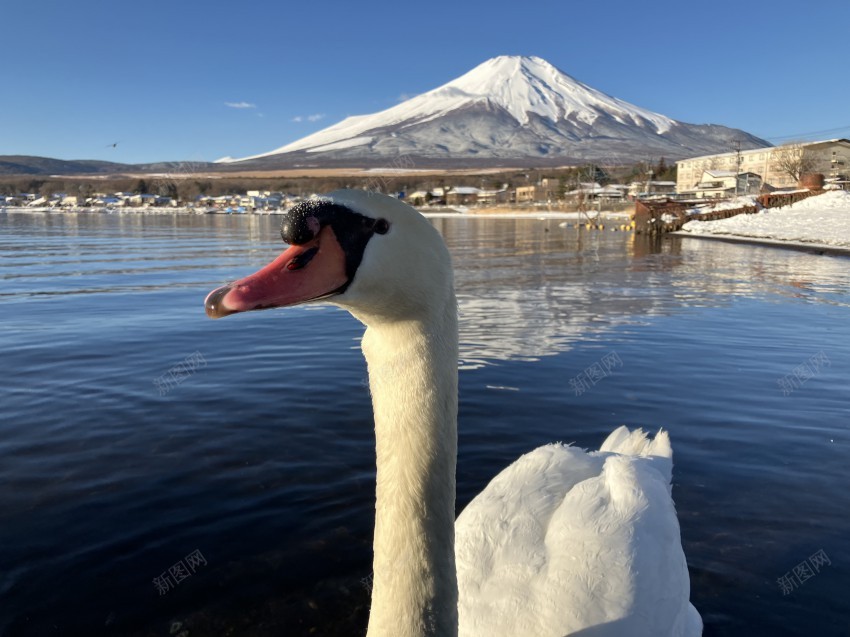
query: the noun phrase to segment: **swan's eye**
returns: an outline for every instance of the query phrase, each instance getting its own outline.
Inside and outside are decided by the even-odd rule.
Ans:
[[[375,221],[373,228],[376,233],[382,235],[387,233],[389,229],[390,225],[386,219],[380,218]]]

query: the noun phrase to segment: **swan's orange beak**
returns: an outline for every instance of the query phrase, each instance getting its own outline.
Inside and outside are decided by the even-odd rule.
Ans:
[[[208,316],[215,319],[239,312],[289,306],[330,296],[348,283],[345,254],[330,226],[325,226],[314,239],[307,243],[290,247],[274,260],[256,273],[210,292],[205,299],[205,309]]]

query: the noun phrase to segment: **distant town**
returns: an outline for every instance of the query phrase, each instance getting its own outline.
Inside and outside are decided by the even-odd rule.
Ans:
[[[359,176],[292,181],[293,189],[238,189],[239,180],[196,174],[184,168],[172,174],[147,174],[125,190],[102,192],[95,190],[103,179],[30,179],[28,185],[38,186],[38,192],[20,191],[14,182],[0,184],[0,207],[39,210],[170,210],[196,213],[269,214],[283,211],[302,200],[329,189],[346,186],[378,191],[402,198],[415,207],[426,209],[452,208],[457,210],[501,208],[524,209],[622,209],[640,200],[715,202],[740,196],[795,190],[801,187],[850,190],[850,139],[833,139],[688,158],[668,166],[664,160],[621,168],[590,165],[546,171],[542,170],[479,174],[429,174],[425,171],[400,171]],[[212,194],[218,187],[233,191]],[[61,183],[65,191],[54,189]],[[627,177],[622,184],[616,178]]]

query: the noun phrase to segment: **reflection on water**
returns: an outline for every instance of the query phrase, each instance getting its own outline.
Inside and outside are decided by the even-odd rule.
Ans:
[[[201,303],[207,290],[260,268],[281,250],[276,219],[267,217],[64,214],[0,214],[0,349],[4,354],[0,432],[0,633],[14,637],[54,634],[168,635],[175,620],[193,635],[362,635],[367,615],[373,505],[374,445],[364,366],[356,345],[363,328],[343,312],[329,306],[250,314],[215,322],[205,319]],[[846,458],[850,448],[846,424],[850,340],[847,328],[850,274],[846,259],[674,237],[658,241],[623,233],[560,228],[557,221],[445,218],[432,220],[450,246],[456,271],[461,327],[459,507],[464,505],[497,471],[523,451],[556,439],[593,447],[622,422],[670,428],[676,451],[675,495],[693,582],[693,600],[706,619],[706,634],[748,635],[756,624],[772,635],[805,634],[816,616],[819,635],[846,635],[848,569]],[[835,564],[788,598],[776,588],[776,579],[821,548]],[[152,579],[195,550],[209,563],[166,595],[157,595]],[[615,352],[622,365],[582,396],[574,395],[568,381],[607,352]],[[787,398],[776,382],[819,351],[832,363]],[[195,352],[208,363],[163,396],[153,382]]]
[[[460,309],[462,358],[469,363],[509,359],[531,360],[562,351],[575,338],[651,316],[719,302],[714,296],[786,295],[845,305],[850,272],[842,258],[812,259],[809,255],[784,252],[778,259],[775,249],[749,249],[726,243],[671,237],[664,240],[643,235],[560,228],[557,221],[501,219],[433,218],[453,253]],[[273,217],[215,215],[193,216],[65,214],[8,214],[4,230],[16,236],[0,243],[5,259],[0,297],[146,291],[193,285],[221,272],[224,280],[236,278],[270,260],[282,247],[277,237],[277,220]]]
[[[640,235],[558,228],[557,223],[532,220],[468,220],[438,219],[434,221],[452,250],[456,272],[461,322],[461,358],[470,368],[491,361],[530,360],[564,351],[574,342],[648,317],[726,302],[717,297],[780,295],[816,298],[818,302],[846,303],[850,272],[844,259],[812,259],[808,255],[785,253],[778,260],[775,251],[744,249],[735,245],[690,240],[685,251],[679,237],[666,240]]]

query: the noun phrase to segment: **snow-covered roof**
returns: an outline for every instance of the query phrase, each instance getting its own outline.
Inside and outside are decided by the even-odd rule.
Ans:
[[[833,139],[811,142],[801,142],[800,145],[803,146],[812,146],[826,144],[830,144],[841,143],[845,144],[850,145],[850,140],[843,138],[837,138]]]
[[[570,195],[587,194],[615,194],[619,195],[622,194],[620,190],[616,189],[609,189],[607,186],[603,187],[598,184],[587,184],[580,188],[569,192]]]
[[[453,187],[449,192],[449,194],[478,194],[480,191],[480,189],[472,187]]]

